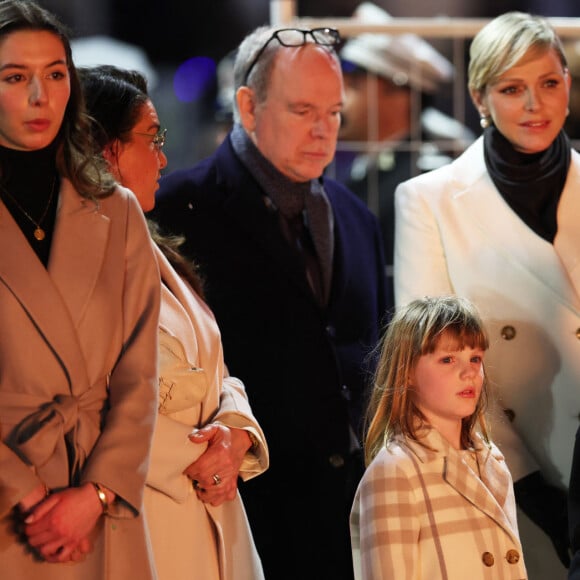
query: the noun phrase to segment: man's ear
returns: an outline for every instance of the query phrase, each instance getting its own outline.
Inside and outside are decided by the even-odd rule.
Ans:
[[[247,133],[251,133],[255,130],[256,124],[255,111],[256,107],[255,96],[255,92],[250,88],[246,86],[241,86],[236,93],[236,101],[241,123]]]

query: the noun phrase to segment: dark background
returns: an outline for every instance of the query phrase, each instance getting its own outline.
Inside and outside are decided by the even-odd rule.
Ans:
[[[166,151],[169,163],[166,171],[190,165],[211,152],[221,138],[221,129],[216,119],[220,112],[216,99],[217,83],[215,68],[221,59],[233,52],[244,36],[257,26],[270,22],[270,1],[263,0],[81,0],[39,0],[41,4],[56,13],[71,29],[74,37],[104,35],[142,47],[157,74],[157,81],[150,85],[151,96],[158,110],[162,124],[168,128]],[[490,18],[509,10],[521,10],[549,16],[580,17],[580,0],[375,0],[377,4],[395,17],[434,17],[439,15],[467,18]],[[297,17],[350,17],[359,0],[302,0],[295,4]],[[178,98],[174,84],[179,67],[188,60],[191,67],[188,75],[197,82],[194,93],[185,98]],[[477,121],[470,103],[465,102],[463,120],[469,125]],[[432,40],[436,47],[451,60],[451,42]],[[450,104],[445,112],[454,114]]]

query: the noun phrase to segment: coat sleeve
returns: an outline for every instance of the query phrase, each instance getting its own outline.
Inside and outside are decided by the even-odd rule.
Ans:
[[[425,190],[426,183],[412,180],[403,183],[398,186],[395,193],[395,223],[394,292],[396,306],[404,304],[415,298],[430,294],[435,295],[448,294],[453,292],[449,277],[446,258],[437,220],[426,198],[421,192]],[[433,198],[437,192],[429,192]]]
[[[354,500],[350,521],[353,556],[356,580],[384,580],[410,578],[415,578],[417,573],[418,552],[420,524],[414,491],[410,481],[387,452],[383,450],[370,464],[362,478]]]
[[[188,437],[193,428],[212,421],[251,431],[259,442],[257,453],[248,453],[243,463],[241,476],[247,478],[257,475],[268,467],[268,452],[263,433],[251,411],[243,383],[237,379],[230,377],[224,378],[219,397],[215,394],[215,404],[220,406],[204,420],[197,416],[206,405],[212,406],[213,396],[204,395],[207,388],[214,384],[202,368],[192,372],[193,365],[188,361],[181,339],[161,329],[160,334],[160,410],[153,441],[147,484],[179,503],[184,502],[191,492],[191,480],[182,472],[205,452],[208,443],[192,443]]]
[[[207,448],[207,443],[193,444],[188,437],[194,426],[160,412],[153,440],[150,465],[147,477],[147,485],[163,493],[178,503],[185,502],[191,490],[191,480],[182,472],[203,454]],[[235,378],[225,378],[223,387],[220,407],[214,421],[227,426],[251,431],[259,442],[259,448],[255,451],[247,454],[242,464],[240,475],[245,480],[262,473],[268,466],[268,450],[263,432],[251,412],[242,383]]]
[[[156,417],[158,374],[158,347],[157,332],[159,317],[160,291],[160,278],[152,245],[143,214],[134,196],[124,195],[127,205],[125,229],[117,232],[114,242],[124,246],[114,251],[125,251],[125,267],[122,321],[122,348],[108,380],[109,406],[101,433],[83,471],[82,481],[98,481],[116,493],[119,500],[113,504],[112,514],[122,516],[138,514],[142,502],[145,480],[148,467],[150,448]]]
[[[262,473],[269,467],[269,452],[264,434],[257,420],[254,416],[248,399],[244,384],[235,377],[228,376],[224,377],[219,409],[216,414],[214,421],[231,428],[236,428],[249,431],[254,437],[258,443],[257,447],[248,451],[242,463],[240,470],[240,477],[245,481]]]

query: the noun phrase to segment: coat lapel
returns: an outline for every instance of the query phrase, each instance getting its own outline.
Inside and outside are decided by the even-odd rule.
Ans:
[[[199,424],[204,424],[214,416],[220,404],[219,397],[221,390],[223,375],[223,353],[220,340],[220,332],[212,312],[207,305],[177,273],[159,248],[154,247],[162,279],[162,298],[160,320],[160,328],[170,335],[176,337],[176,341],[183,350],[183,357],[189,365],[188,376],[193,368],[200,368],[204,371],[201,376],[205,377],[205,394],[199,402],[200,407]],[[192,384],[199,385],[200,378],[196,378]]]
[[[580,309],[580,295],[575,292],[570,283],[572,270],[576,275],[577,288],[580,288],[580,228],[566,227],[566,236],[561,236],[561,254],[566,255],[567,262],[559,257],[554,245],[537,235],[516,215],[496,189],[486,170],[482,148],[484,140],[480,139],[468,150],[464,156],[452,164],[452,178],[453,201],[457,206],[458,215],[478,216],[472,222],[474,226],[474,235],[480,236],[486,248],[491,248],[516,269],[524,269],[535,278],[538,284],[544,286],[551,292],[557,294],[559,301],[566,303],[575,312]],[[572,195],[573,182],[579,179],[576,169],[566,184],[565,208],[559,208],[558,217],[560,229],[560,221],[565,213],[568,220],[574,219],[580,209],[579,195]],[[578,191],[576,182],[574,192]]]
[[[347,226],[343,217],[343,211],[335,194],[334,188],[326,185],[325,190],[328,197],[333,217],[334,246],[333,251],[333,260],[330,277],[330,285],[328,297],[328,306],[330,310],[339,301],[338,298],[342,293],[346,283],[346,275],[349,265],[349,255],[344,246],[344,241],[349,238]]]
[[[505,461],[502,455],[494,448],[495,454],[478,438],[480,448],[477,452],[477,459],[479,466],[479,474],[475,473],[462,457],[439,433],[436,429],[432,428],[423,432],[424,443],[432,449],[427,449],[416,442],[408,441],[407,445],[420,460],[425,463],[429,462],[440,466],[437,470],[441,469],[443,480],[476,508],[491,518],[508,533],[515,543],[518,544],[516,514],[505,513],[506,500],[512,481],[505,466]]]
[[[580,228],[577,220],[580,215],[580,155],[573,149],[570,169],[558,208],[558,231],[554,243],[555,249],[569,276],[577,296],[580,301]]]
[[[71,385],[84,389],[88,383],[85,365],[78,362],[84,360],[77,337],[76,328],[85,308],[102,264],[108,229],[108,219],[95,211],[96,204],[82,199],[67,180],[62,180],[60,195],[48,271],[41,263],[12,217],[0,201],[0,244],[11,251],[4,252],[0,261],[0,279],[18,299],[27,314],[61,362]],[[99,222],[87,227],[89,220]],[[74,272],[74,283],[71,283],[71,272]],[[86,234],[87,230],[92,232],[90,238]]]
[[[202,366],[206,365],[206,361],[200,361],[200,355],[198,341],[198,329],[193,328],[195,318],[191,308],[190,301],[186,295],[188,291],[185,283],[179,279],[177,274],[173,269],[159,248],[155,246],[155,252],[158,263],[162,281],[162,302],[159,327],[169,334],[180,337],[188,336],[189,340],[183,342],[184,353],[190,363]],[[188,290],[191,294],[194,290]]]
[[[460,495],[491,518],[516,540],[513,525],[503,509],[511,482],[506,470],[500,469],[497,458],[493,457],[489,449],[485,448],[477,453],[480,473],[478,477],[465,462],[457,451],[450,449],[446,457],[443,477]]]
[[[75,191],[69,181],[63,180],[61,191],[60,205],[56,223],[49,267],[49,273],[68,308],[75,327],[84,314],[100,272],[102,271],[109,231],[110,222],[109,217],[100,212],[98,203],[81,197]],[[70,271],[75,272],[75,285],[70,283]]]

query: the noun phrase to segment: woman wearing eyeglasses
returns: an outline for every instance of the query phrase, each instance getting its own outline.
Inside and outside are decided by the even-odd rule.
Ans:
[[[90,69],[79,68],[89,112],[97,121],[93,134],[113,176],[122,184],[135,193],[143,211],[148,213],[154,206],[160,172],[167,166],[167,159],[162,149],[165,142],[166,130],[161,128],[155,106],[144,92],[135,88],[131,90],[123,85],[124,79],[114,79],[117,69],[107,66]],[[143,78],[127,73],[127,80],[146,82]]]
[[[243,385],[238,379],[228,376],[224,364],[220,333],[212,313],[202,299],[202,285],[197,274],[179,253],[179,239],[162,237],[150,221],[162,280],[162,292],[159,334],[160,352],[158,417],[145,493],[145,511],[159,580],[260,580],[263,573],[237,486],[238,478],[249,479],[263,472],[268,467],[268,452],[262,430],[253,415]],[[81,78],[89,112],[96,121],[94,132],[97,143],[116,178],[134,191],[144,211],[152,210],[159,172],[167,165],[167,159],[162,150],[166,134],[160,127],[156,109],[147,94],[146,80],[139,73],[110,66],[81,69]]]

